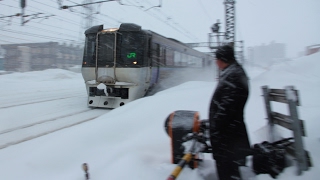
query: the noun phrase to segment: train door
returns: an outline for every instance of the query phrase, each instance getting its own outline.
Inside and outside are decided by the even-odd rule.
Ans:
[[[105,32],[101,33],[98,33],[96,50],[97,54],[96,63],[96,79],[99,80],[103,80],[108,79],[112,81],[116,80],[115,73],[116,67],[115,69],[116,61],[116,45],[117,33],[115,32]]]

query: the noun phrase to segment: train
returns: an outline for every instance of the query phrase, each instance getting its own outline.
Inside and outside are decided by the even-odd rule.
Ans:
[[[88,107],[108,108],[113,109],[124,105],[132,101],[143,97],[154,87],[160,82],[162,77],[167,76],[172,69],[187,68],[203,68],[207,63],[212,61],[213,57],[210,54],[198,51],[179,41],[172,38],[168,38],[150,30],[145,30],[139,25],[132,23],[123,23],[117,28],[110,28],[104,29],[102,25],[93,26],[85,31],[85,42],[81,72],[85,83],[88,96],[87,103]]]

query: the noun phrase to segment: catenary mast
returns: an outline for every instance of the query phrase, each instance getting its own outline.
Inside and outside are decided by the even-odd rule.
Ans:
[[[231,43],[231,45],[234,45],[235,39],[235,0],[226,0],[224,1],[225,7],[225,37],[226,41]]]

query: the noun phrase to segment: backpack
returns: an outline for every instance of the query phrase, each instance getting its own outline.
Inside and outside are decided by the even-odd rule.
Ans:
[[[276,178],[283,170],[287,165],[286,162],[286,152],[285,148],[293,142],[288,141],[292,139],[293,138],[285,138],[287,139],[282,139],[282,140],[271,143],[267,141],[258,144],[254,144],[253,149],[253,156],[252,161],[253,171],[257,174],[269,174],[272,178]]]

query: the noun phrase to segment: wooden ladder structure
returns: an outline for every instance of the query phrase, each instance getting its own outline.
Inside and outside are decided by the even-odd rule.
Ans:
[[[262,86],[264,101],[265,99],[265,104],[268,122],[270,135],[270,141],[272,142],[276,141],[275,132],[275,127],[274,129],[275,124],[279,125],[292,131],[294,140],[293,144],[286,149],[287,153],[294,157],[297,161],[296,166],[297,164],[297,175],[301,175],[303,171],[309,170],[307,169],[312,166],[311,160],[309,154],[309,152],[304,149],[304,145],[302,136],[306,136],[304,125],[304,121],[299,119],[298,115],[297,106],[300,106],[299,96],[298,94],[298,90],[295,90],[293,86],[286,86],[285,89],[269,89],[268,86]],[[280,113],[272,111],[270,101],[273,101],[288,104],[289,108],[289,115],[280,114]]]

